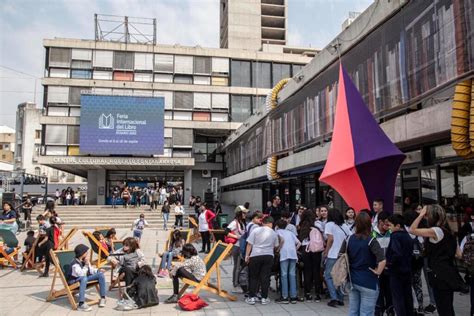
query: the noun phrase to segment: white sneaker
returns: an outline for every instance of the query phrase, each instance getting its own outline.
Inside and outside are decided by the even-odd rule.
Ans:
[[[262,298],[261,300],[261,304],[264,305],[266,305],[270,303],[272,301],[268,298]]]
[[[242,289],[239,287],[233,287],[232,291],[231,292],[235,294],[240,294],[244,293]]]
[[[99,308],[102,308],[106,306],[106,300],[105,298],[101,298],[99,302]]]
[[[82,305],[78,306],[77,310],[80,311],[84,312],[88,312],[92,311],[92,307],[87,304],[88,303],[83,303]]]
[[[255,298],[251,297],[249,297],[245,299],[245,302],[250,305],[255,305],[255,302],[256,304]]]

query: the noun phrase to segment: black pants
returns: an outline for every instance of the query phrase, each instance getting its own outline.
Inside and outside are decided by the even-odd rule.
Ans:
[[[384,273],[383,272],[380,276],[379,281],[379,288],[380,290],[375,309],[375,314],[376,316],[381,315],[383,315],[385,311],[391,311],[393,307],[392,304],[392,300],[390,286],[390,280],[388,274]]]
[[[199,282],[199,280],[191,273],[184,268],[183,267],[178,269],[175,276],[173,276],[173,294],[176,294],[176,296],[179,292],[179,278],[184,278],[189,279],[196,282]]]
[[[305,294],[310,294],[314,285],[315,288],[315,294],[320,294],[321,288],[321,280],[320,275],[321,266],[322,252],[308,252],[304,251],[302,259],[304,265],[303,269],[304,287]]]
[[[31,214],[32,210],[30,209],[25,209],[24,212],[24,220],[26,221],[30,221],[31,224]]]
[[[183,227],[183,215],[175,215],[175,222],[174,226],[177,227],[178,227],[178,223],[179,223],[179,226],[182,227]]]
[[[54,246],[54,244],[52,241],[48,241],[40,247],[38,248],[40,251],[40,257],[43,257],[44,255],[45,261],[45,266],[44,273],[47,274],[49,273],[49,269],[51,262],[50,250],[52,250]]]
[[[440,316],[454,316],[455,314],[453,306],[453,302],[454,292],[451,290],[441,290],[434,287],[433,288],[433,292],[436,304],[437,311],[439,315]]]
[[[270,255],[264,255],[262,256],[251,257],[249,261],[249,297],[256,297],[258,287],[260,284],[262,298],[268,298],[268,292],[270,284],[271,269],[272,269],[274,258]]]
[[[390,286],[392,295],[392,299],[393,305],[396,315],[403,315],[412,316],[414,311],[412,291],[411,290],[411,275],[406,276],[400,275],[390,275]]]
[[[125,266],[126,267],[121,267],[119,271],[119,274],[124,274],[124,280],[126,284],[126,286],[128,286],[133,283],[133,281],[137,276],[138,274],[136,270]]]
[[[202,247],[201,251],[206,251],[210,251],[210,232],[208,231],[204,231],[206,232],[200,232],[202,240]],[[207,250],[206,249],[207,246]]]

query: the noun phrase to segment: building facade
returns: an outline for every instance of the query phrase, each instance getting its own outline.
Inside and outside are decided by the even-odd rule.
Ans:
[[[1,170],[12,170],[14,161],[15,149],[15,130],[7,126],[0,126],[0,154]]]
[[[251,118],[225,141],[226,176],[221,182],[223,203],[238,204],[252,198],[256,208],[263,207],[273,194],[278,194],[293,207],[300,202],[312,208],[325,203],[342,208],[347,205],[332,189],[318,180],[328,154],[334,121],[339,63],[338,50],[342,62],[357,87],[365,102],[388,136],[408,156],[402,166],[397,180],[395,205],[397,210],[405,209],[412,203],[441,203],[452,213],[471,207],[474,202],[474,160],[457,157],[451,146],[451,112],[455,85],[474,76],[474,9],[472,1],[454,0],[432,1],[395,1],[374,3],[341,33],[304,68],[296,80],[291,80],[279,95],[279,107],[260,118]],[[283,177],[278,181],[269,181],[266,176],[266,159],[272,156],[278,157],[278,173]]]

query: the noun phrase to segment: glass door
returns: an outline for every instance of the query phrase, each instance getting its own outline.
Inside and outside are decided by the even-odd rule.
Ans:
[[[439,199],[437,180],[438,178],[437,171],[437,167],[429,167],[425,168],[421,168],[419,171],[420,176],[419,177],[420,183],[419,188],[420,186],[420,192],[421,202],[424,204],[433,204],[438,203]]]

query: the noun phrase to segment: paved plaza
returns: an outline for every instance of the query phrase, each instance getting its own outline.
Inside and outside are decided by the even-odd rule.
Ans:
[[[348,300],[346,296],[346,307],[331,308],[327,306],[327,300],[317,303],[312,302],[283,305],[272,302],[277,297],[274,291],[270,293],[272,301],[269,305],[263,306],[259,304],[252,306],[247,305],[243,299],[243,295],[239,295],[239,300],[235,302],[227,301],[215,295],[202,291],[200,295],[210,306],[196,312],[184,312],[173,304],[164,304],[165,299],[172,294],[172,283],[170,279],[158,279],[158,290],[160,305],[155,307],[124,312],[115,310],[119,291],[115,290],[107,293],[107,307],[98,309],[95,305],[89,315],[119,315],[123,314],[144,315],[150,315],[156,313],[164,313],[168,315],[271,315],[275,316],[284,315],[348,315]],[[22,272],[8,268],[0,269],[0,300],[1,304],[0,315],[63,315],[78,314],[82,312],[72,311],[65,297],[52,302],[45,301],[51,285],[53,272],[47,279],[39,278],[35,270]],[[144,234],[141,245],[147,258],[148,263],[152,265],[155,272],[160,259],[155,253],[161,252],[167,235],[166,231],[155,229],[147,229]],[[229,291],[232,287],[231,278],[232,262],[229,258],[221,267],[223,287]],[[461,296],[455,293],[455,308],[458,315],[468,315],[469,307],[469,296]],[[74,237],[71,243],[72,247],[80,243],[88,244],[79,231]],[[125,237],[131,234],[130,230],[120,229],[117,237]],[[20,233],[19,240],[22,245],[26,233]],[[110,281],[110,272],[106,271],[106,279]],[[276,285],[272,279],[272,288]]]

